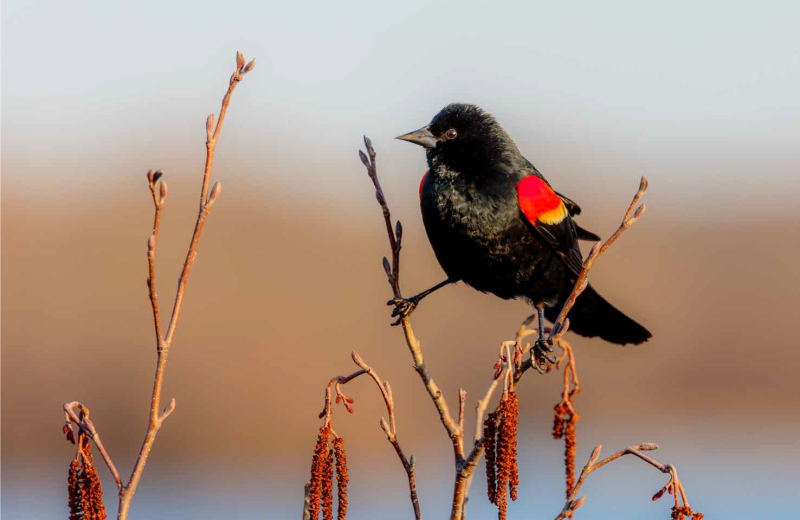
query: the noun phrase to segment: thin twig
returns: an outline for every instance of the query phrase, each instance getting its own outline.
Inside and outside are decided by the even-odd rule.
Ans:
[[[461,520],[466,486],[469,477],[461,472],[466,463],[463,439],[463,430],[453,418],[444,396],[425,365],[420,343],[414,333],[407,315],[400,320],[406,342],[413,359],[414,368],[420,377],[436,409],[453,446],[456,472],[453,507],[451,514],[451,520]],[[400,252],[402,245],[402,225],[399,220],[393,228],[391,214],[378,178],[376,166],[376,153],[369,138],[365,136],[364,141],[367,153],[359,151],[359,155],[376,190],[376,198],[382,210],[392,254],[392,264],[384,257],[383,265],[395,299],[402,295],[399,284],[400,262]]]
[[[366,364],[360,356],[354,351],[351,354],[354,362],[357,365],[371,377],[378,387],[384,400],[389,418],[388,423],[382,416],[380,424],[389,441],[394,448],[407,474],[409,486],[410,498],[416,520],[422,520],[422,516],[416,489],[415,476],[415,464],[414,455],[407,458],[397,438],[396,425],[393,396],[389,383],[381,380],[376,371]]]
[[[405,316],[401,321],[404,335],[414,363],[414,368],[422,380],[428,393],[434,404],[453,445],[457,467],[463,464],[464,458],[463,436],[451,414],[445,398],[426,367],[420,345],[411,327],[409,317]],[[376,153],[369,138],[364,137],[367,154],[359,150],[359,155],[376,190],[376,198],[382,209],[393,260],[391,264],[384,258],[384,267],[395,298],[400,298],[402,293],[399,284],[400,251],[402,246],[402,224],[398,221],[395,227],[392,226],[391,214],[377,175],[376,164]]]
[[[113,475],[116,484],[119,489],[123,489],[120,476],[110,456],[106,450],[102,442],[99,434],[89,416],[90,412],[88,408],[78,401],[68,402],[63,404],[63,408],[67,421],[73,423],[78,426],[79,430],[85,433],[94,442],[104,461]],[[80,450],[81,443],[79,438],[78,447]],[[75,412],[77,408],[79,412]]]
[[[161,410],[161,395],[167,359],[177,326],[190,271],[196,257],[199,240],[207,217],[220,193],[221,185],[217,181],[209,193],[208,188],[215,149],[224,119],[234,88],[255,65],[255,60],[245,65],[243,55],[237,51],[236,69],[230,79],[228,89],[223,99],[218,122],[213,127],[214,115],[209,116],[206,122],[207,137],[206,146],[207,150],[204,174],[201,186],[201,196],[199,212],[179,280],[175,300],[165,334],[162,330],[159,301],[157,296],[155,282],[155,253],[164,203],[168,192],[166,183],[162,180],[158,183],[163,174],[161,171],[149,171],[147,177],[155,208],[152,232],[147,244],[148,276],[147,283],[154,320],[157,349],[157,362],[153,386],[148,424],[142,445],[127,484],[123,485],[120,476],[102,444],[93,424],[88,418],[88,410],[79,403],[68,403],[63,406],[68,418],[86,432],[95,443],[112,473],[119,488],[118,520],[125,520],[157,433],[165,420],[175,410],[176,400],[172,398],[168,406]],[[84,418],[76,414],[74,407],[80,407]]]
[[[654,443],[644,443],[628,447],[598,462],[602,448],[599,444],[593,451],[588,462],[584,467],[574,488],[561,511],[554,520],[561,520],[573,517],[574,512],[584,503],[585,497],[578,499],[576,497],[586,478],[593,472],[625,455],[633,455],[666,474],[670,475],[670,481],[652,497],[655,501],[668,491],[674,495],[675,507],[680,507],[679,499],[688,510],[690,510],[683,486],[678,477],[677,470],[673,465],[663,464],[642,453],[644,451],[652,451],[658,449],[658,445]]]
[[[582,269],[570,294],[564,304],[556,320],[549,329],[548,342],[555,345],[558,339],[568,331],[569,325],[568,315],[578,297],[585,289],[588,284],[588,276],[589,272],[598,258],[607,251],[610,246],[646,212],[645,204],[635,207],[647,189],[649,183],[645,177],[641,177],[639,187],[631,202],[619,227],[602,245],[598,242],[593,247],[583,264]],[[526,327],[536,318],[535,313],[524,320],[520,327],[517,337],[517,341],[521,341],[521,335],[529,335],[535,333]],[[531,368],[536,361],[532,354],[523,364],[515,377],[517,382],[526,371]],[[526,353],[530,348],[525,348]]]
[[[648,186],[648,182],[645,177],[641,177],[639,189],[633,198],[618,229],[601,245],[598,243],[593,247],[587,259],[584,261],[582,269],[573,289],[562,308],[557,318],[552,327],[549,339],[552,339],[554,335],[559,333],[565,321],[577,298],[584,290],[588,283],[588,274],[594,263],[612,244],[644,214],[647,207],[643,204],[636,209],[636,205],[644,194]]]

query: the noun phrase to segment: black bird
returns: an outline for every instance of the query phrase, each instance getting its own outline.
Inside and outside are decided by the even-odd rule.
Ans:
[[[449,284],[462,281],[480,291],[491,293],[503,299],[524,298],[538,310],[540,331],[545,317],[553,322],[577,280],[583,261],[577,240],[600,240],[596,235],[577,226],[571,217],[580,214],[581,209],[576,203],[553,190],[540,172],[521,153],[508,134],[491,115],[474,105],[454,103],[441,110],[426,127],[397,137],[424,147],[429,168],[420,185],[421,210],[426,231],[438,261],[448,277],[445,281],[411,298],[389,300],[388,304],[396,306],[392,316],[409,315],[424,297]],[[577,299],[569,316],[570,330],[582,336],[599,337],[615,344],[640,344],[651,337],[650,332],[610,304],[589,285]],[[543,355],[551,349],[540,339],[536,347]]]

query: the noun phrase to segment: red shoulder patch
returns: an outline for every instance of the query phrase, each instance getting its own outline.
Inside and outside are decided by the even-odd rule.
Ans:
[[[550,187],[547,183],[538,177],[532,175],[521,180],[517,186],[518,202],[521,210],[527,219],[535,226],[537,220],[545,224],[557,224],[564,220],[568,214],[567,210],[561,199]]]
[[[430,170],[427,170],[423,176],[420,183],[419,188],[419,193],[421,199],[422,193],[422,192],[425,180]]]

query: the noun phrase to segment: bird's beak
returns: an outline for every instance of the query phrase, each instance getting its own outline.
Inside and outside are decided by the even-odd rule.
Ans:
[[[436,146],[437,140],[427,126],[417,130],[407,133],[395,138],[417,144],[425,148],[433,148]]]

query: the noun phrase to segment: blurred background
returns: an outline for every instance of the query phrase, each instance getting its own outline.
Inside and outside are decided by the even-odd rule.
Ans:
[[[61,435],[63,401],[85,402],[123,476],[128,475],[144,434],[155,359],[151,313],[145,284],[152,206],[144,173],[162,167],[170,187],[157,254],[158,292],[168,309],[193,225],[204,158],[204,118],[217,110],[239,49],[259,64],[236,90],[217,149],[214,177],[224,189],[205,228],[168,367],[164,395],[179,404],[159,435],[131,510],[131,519],[298,518],[327,382],[333,375],[353,372],[349,351],[356,349],[395,389],[399,440],[417,459],[420,500],[426,519],[447,515],[452,487],[452,453],[435,411],[418,380],[400,330],[389,327],[388,288],[380,261],[389,251],[381,215],[357,152],[366,133],[377,148],[380,176],[393,213],[405,226],[401,287],[411,295],[443,279],[421,225],[416,189],[426,167],[422,150],[392,138],[424,124],[449,101],[475,102],[494,114],[553,185],[583,206],[581,224],[605,237],[615,229],[643,174],[650,180],[646,215],[600,260],[591,278],[603,295],[654,331],[652,342],[628,349],[573,337],[582,385],[577,464],[582,467],[596,443],[609,452],[644,441],[661,444],[655,458],[678,466],[692,506],[712,519],[799,515],[795,492],[799,457],[798,348],[800,135],[800,9],[795,2],[585,2],[303,2],[57,2],[8,0],[2,10],[2,515],[6,519],[66,518],[66,470],[74,452]],[[412,319],[433,375],[454,407],[459,386],[467,389],[470,413],[489,381],[499,342],[510,339],[529,307],[478,293],[462,285],[441,291],[424,303]],[[336,429],[348,440],[351,519],[410,519],[405,474],[377,424],[383,407],[371,381],[348,385],[357,413],[335,412]],[[563,443],[551,439],[552,407],[558,402],[560,373],[526,375],[520,389],[521,498],[510,507],[510,518],[553,518],[563,505]],[[588,479],[580,518],[665,519],[671,504],[649,501],[666,477],[636,460],[621,460]],[[469,518],[492,518],[480,467],[469,504]],[[101,467],[110,517],[117,513],[113,481]]]

